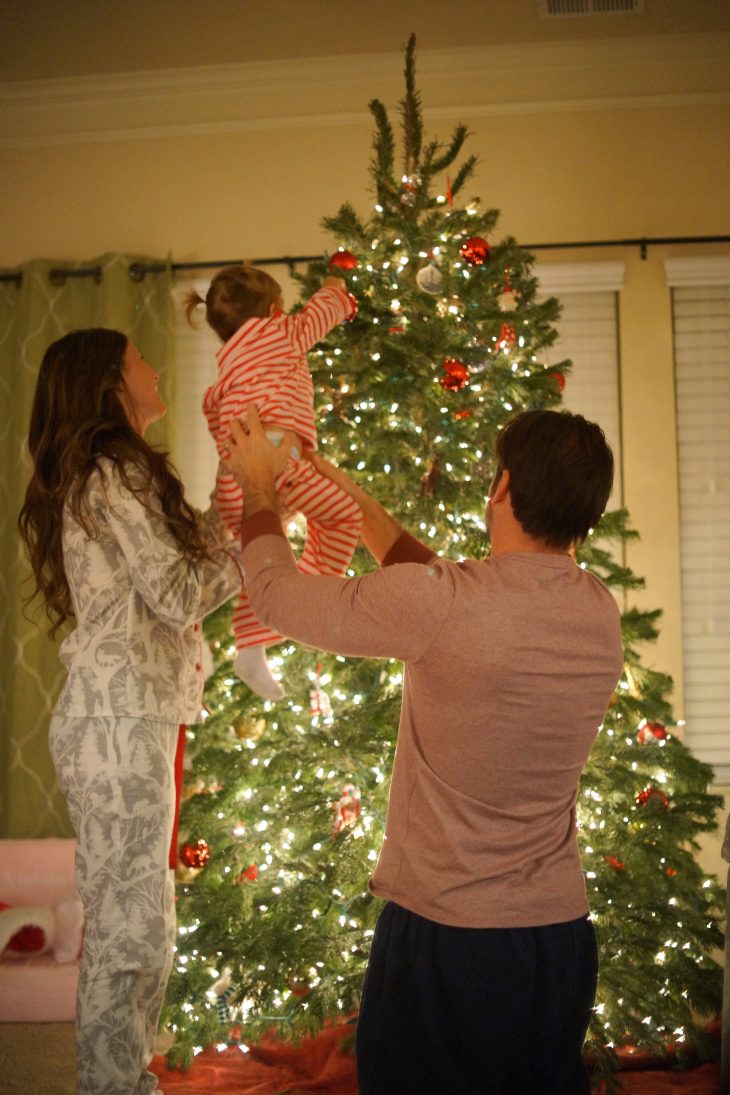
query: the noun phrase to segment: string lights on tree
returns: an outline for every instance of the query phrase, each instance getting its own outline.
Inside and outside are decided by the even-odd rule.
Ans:
[[[288,699],[274,704],[253,695],[231,671],[230,605],[205,623],[214,666],[206,686],[206,723],[188,731],[189,788],[182,806],[181,831],[196,836],[185,856],[203,864],[178,885],[179,937],[164,1019],[176,1037],[169,1060],[185,1063],[202,1044],[250,1043],[262,1036],[316,1033],[327,1020],[355,1015],[372,932],[381,906],[366,886],[382,842],[389,779],[396,739],[402,677],[400,664],[317,653],[287,642],[269,651],[270,662],[285,683]],[[364,217],[349,203],[323,222],[335,242],[331,254],[296,276],[307,299],[329,273],[343,276],[359,307],[351,322],[335,329],[310,355],[323,454],[346,469],[435,550],[453,559],[485,555],[484,498],[493,473],[493,443],[506,417],[523,408],[558,407],[571,362],[551,359],[560,303],[539,297],[531,257],[509,236],[497,236],[498,213],[463,193],[477,166],[473,155],[460,160],[468,129],[459,124],[447,142],[426,138],[415,77],[415,42],[406,49],[406,92],[399,105],[403,142],[400,151],[386,108],[376,99],[369,104],[375,124],[371,169],[374,208]],[[622,607],[625,670],[597,738],[577,801],[579,840],[601,959],[600,988],[588,1045],[601,1070],[610,1068],[618,1051],[680,1054],[686,1044],[711,1051],[700,1020],[720,1009],[722,979],[711,952],[721,944],[722,892],[716,880],[703,874],[695,859],[698,835],[714,828],[719,799],[707,793],[712,771],[693,757],[674,730],[669,678],[641,663],[642,644],[655,638],[658,614],[634,608],[630,596],[642,583],[611,551],[633,535],[625,512],[607,513],[576,557],[612,588]],[[360,548],[353,559],[352,574],[372,570],[371,558]]]

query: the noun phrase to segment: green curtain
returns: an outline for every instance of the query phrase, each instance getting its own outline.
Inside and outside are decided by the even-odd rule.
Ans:
[[[172,394],[164,367],[171,359],[171,274],[168,262],[162,271],[134,281],[128,270],[136,263],[160,265],[160,261],[138,256],[109,254],[84,262],[34,260],[20,268],[21,281],[0,282],[0,594],[3,626],[0,631],[0,837],[29,838],[72,834],[63,799],[58,790],[47,745],[48,720],[65,675],[58,658],[58,641],[48,640],[46,614],[37,602],[24,611],[22,597],[29,573],[17,532],[17,519],[30,471],[27,449],[27,430],[38,368],[48,344],[74,329],[102,326],[122,330],[154,366],[163,369],[161,388],[168,403]],[[98,267],[98,275],[50,279],[54,268],[75,271]],[[166,441],[164,421],[149,431],[148,440],[158,444]]]

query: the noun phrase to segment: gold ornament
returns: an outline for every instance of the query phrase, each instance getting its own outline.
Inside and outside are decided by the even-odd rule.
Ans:
[[[256,741],[261,737],[266,728],[266,721],[264,718],[246,717],[239,725],[234,728],[236,734],[240,739]]]

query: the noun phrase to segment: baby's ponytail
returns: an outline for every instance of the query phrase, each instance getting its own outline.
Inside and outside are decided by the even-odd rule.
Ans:
[[[185,295],[183,299],[183,310],[186,319],[189,325],[194,328],[196,326],[192,318],[192,314],[199,305],[206,305],[206,301],[195,289],[191,289]]]

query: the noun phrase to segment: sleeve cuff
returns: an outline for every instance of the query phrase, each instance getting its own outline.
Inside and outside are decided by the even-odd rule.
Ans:
[[[344,319],[350,322],[357,315],[358,309],[358,302],[354,294],[349,291],[345,288],[341,288],[331,285],[327,286],[322,286],[319,291],[328,290],[335,294],[345,306]]]
[[[241,588],[243,588],[245,581],[245,575],[243,569],[241,560],[236,552],[227,547],[222,548],[222,550],[225,555],[233,561],[238,572],[241,584]]]
[[[436,553],[407,532],[403,531],[384,557],[381,564],[383,567],[405,562],[418,563],[428,563],[434,558]]]
[[[243,549],[253,540],[263,535],[277,535],[286,540],[279,516],[271,510],[260,510],[249,518],[244,519],[241,531],[241,544]]]

